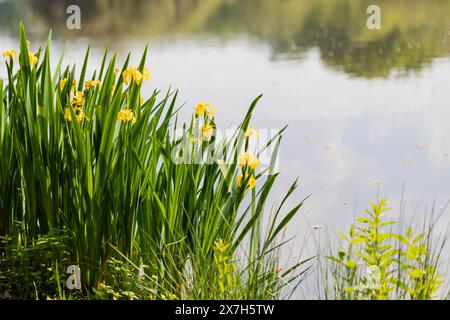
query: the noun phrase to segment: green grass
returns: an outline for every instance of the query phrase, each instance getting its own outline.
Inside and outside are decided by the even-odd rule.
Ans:
[[[194,115],[189,123],[179,123],[177,113],[177,91],[155,92],[146,100],[142,99],[141,90],[146,81],[131,81],[128,86],[121,75],[129,69],[130,54],[116,75],[117,61],[106,49],[100,69],[88,76],[89,48],[79,75],[75,66],[62,67],[63,57],[58,62],[52,75],[50,51],[51,39],[50,34],[46,47],[35,54],[39,62],[34,65],[29,54],[25,30],[21,24],[20,33],[20,52],[18,60],[7,58],[8,79],[0,82],[0,234],[5,240],[1,248],[7,264],[12,247],[33,248],[43,236],[59,237],[69,253],[68,263],[81,265],[83,294],[88,297],[96,292],[106,298],[247,298],[270,299],[279,298],[299,281],[299,277],[306,269],[302,261],[281,272],[276,255],[282,231],[302,206],[303,202],[287,210],[284,204],[297,188],[297,180],[293,183],[270,223],[265,234],[261,233],[261,222],[267,210],[268,197],[278,176],[272,166],[265,170],[253,169],[248,165],[242,168],[237,163],[243,151],[253,151],[257,155],[269,146],[278,149],[284,129],[260,150],[248,150],[250,138],[238,133],[222,142],[212,137],[193,144],[190,139],[173,139],[174,130],[182,129],[183,136],[198,138],[204,124],[216,128],[214,116]],[[174,163],[173,156],[184,143],[185,150],[196,150],[204,157],[214,144],[214,153],[224,152],[232,155],[233,163],[196,163],[191,159],[182,163]],[[37,293],[38,297],[63,297],[59,285],[64,282],[64,265],[55,261],[51,264],[56,271],[57,290]],[[259,97],[250,106],[239,128],[246,133]],[[146,48],[139,63],[134,74],[145,74]],[[102,84],[85,88],[86,80],[98,80]],[[254,175],[256,182],[255,189],[246,187]],[[244,174],[241,186],[236,183],[240,174]],[[141,295],[129,294],[135,288]],[[136,277],[142,267],[145,274]],[[78,91],[78,100],[72,108]]]

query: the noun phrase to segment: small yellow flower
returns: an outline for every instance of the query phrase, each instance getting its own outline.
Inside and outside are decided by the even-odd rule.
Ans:
[[[88,88],[92,87],[93,88],[97,86],[100,86],[101,85],[101,81],[99,80],[89,80],[85,82],[85,87]]]
[[[245,135],[246,138],[251,138],[249,137],[256,136],[254,137],[259,138],[259,133],[254,127],[250,127],[248,128],[247,129]]]
[[[10,58],[17,59],[18,56],[16,51],[14,50],[7,50],[3,52],[3,57],[6,58]]]
[[[82,105],[86,102],[85,101],[84,95],[82,91],[77,91],[71,102],[72,105]]]
[[[69,108],[66,108],[65,111],[65,119],[69,120],[67,121],[72,121],[71,113]]]
[[[256,180],[254,176],[251,176],[248,184],[251,189],[254,189],[256,185]]]
[[[250,153],[246,152],[240,156],[238,160],[238,164],[241,168],[245,168],[248,164],[252,170],[256,169],[260,164],[260,162],[258,158]]]
[[[117,75],[118,75],[120,71],[119,68],[115,67],[114,70],[114,74]]]
[[[133,67],[129,67],[128,69],[124,71],[122,75],[124,83],[127,85],[129,85],[134,78],[134,73],[135,75],[136,69]]]
[[[143,80],[149,80],[151,76],[150,71],[146,68],[144,68],[143,73]]]
[[[197,104],[195,108],[195,112],[197,116],[202,116],[207,112],[207,108],[213,105],[212,104],[211,102],[201,102]]]
[[[73,110],[76,116],[78,122],[82,122],[84,119],[88,122],[91,120],[87,117],[82,109],[78,107],[74,107]],[[66,108],[65,111],[65,117],[69,122],[72,121],[72,117],[71,112],[69,108]]]
[[[191,137],[190,139],[190,143],[193,144],[200,143],[201,141],[201,140],[194,137]]]
[[[128,69],[123,72],[122,77],[123,75],[123,80],[126,85],[128,85],[133,81],[134,81],[139,85],[144,80],[146,80],[150,78],[150,73],[145,67],[144,71],[144,75],[137,69],[134,67],[129,67]]]
[[[136,83],[136,84],[140,85],[143,80],[143,76],[141,72],[137,70],[134,75],[134,79]]]
[[[242,186],[242,182],[243,176],[242,174],[238,176],[237,179],[237,186],[240,188]]]
[[[88,122],[90,122],[90,120],[82,110],[80,109],[77,114],[77,116],[76,116],[78,121],[80,122],[84,119]]]
[[[215,114],[215,108],[213,107],[211,107],[207,109],[207,114],[208,116],[213,117]]]
[[[129,109],[125,109],[121,111],[120,111],[118,115],[118,119],[124,122],[129,122],[131,121],[133,125],[136,121],[136,118],[133,111]]]
[[[253,170],[259,167],[260,166],[260,162],[258,158],[254,156],[250,157],[250,158],[248,162],[248,164],[252,170]]]
[[[213,136],[214,132],[214,127],[208,124],[204,126],[203,125],[202,132],[202,136],[207,139],[209,139]]]
[[[254,176],[251,176],[250,178],[247,186],[251,188],[249,189],[254,189],[256,185],[256,180]],[[243,176],[242,174],[237,177],[237,186],[240,188],[242,186],[242,182]]]
[[[238,165],[242,168],[243,168],[247,165],[247,161],[248,162],[250,158],[250,154],[246,152],[244,154],[239,157],[238,161]]]
[[[35,66],[38,62],[38,58],[33,54],[32,53],[28,53],[29,57],[30,64],[31,66]]]
[[[61,78],[60,85],[60,90],[62,91],[64,88],[66,84],[67,80],[67,78],[63,78],[62,80]]]

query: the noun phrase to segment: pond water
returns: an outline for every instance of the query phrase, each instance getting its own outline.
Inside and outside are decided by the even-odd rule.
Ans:
[[[0,49],[17,47],[18,21],[24,21],[33,43],[44,41],[49,28],[53,29],[55,55],[60,53],[66,40],[70,41],[66,62],[81,64],[87,43],[92,44],[93,52],[90,67],[97,67],[107,38],[121,60],[131,51],[136,62],[145,44],[149,43],[149,66],[152,72],[152,88],[176,88],[180,90],[179,103],[186,103],[181,115],[188,117],[194,104],[201,100],[213,101],[216,107],[219,127],[225,128],[241,119],[253,98],[264,92],[264,96],[256,110],[253,122],[256,128],[275,129],[289,125],[283,139],[280,158],[281,177],[272,198],[278,202],[294,178],[300,177],[301,184],[296,196],[298,201],[311,194],[301,214],[288,232],[301,234],[293,249],[304,239],[304,230],[312,230],[312,225],[323,225],[326,231],[341,230],[377,196],[386,197],[397,214],[401,210],[408,217],[430,214],[433,206],[439,211],[444,209],[450,196],[450,1],[428,0],[403,0],[377,1],[382,11],[382,30],[368,30],[366,26],[368,1],[352,0],[231,0],[77,1],[1,0],[0,5]],[[70,4],[79,4],[82,12],[82,30],[67,30],[65,8]],[[441,220],[448,223],[450,214],[446,212]]]

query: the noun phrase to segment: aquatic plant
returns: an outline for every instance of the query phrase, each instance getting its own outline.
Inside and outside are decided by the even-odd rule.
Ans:
[[[62,67],[63,54],[51,73],[51,33],[45,48],[32,53],[24,27],[20,26],[20,52],[5,51],[8,79],[0,83],[0,235],[7,240],[4,250],[10,245],[34,246],[44,235],[63,229],[68,238],[60,238],[68,248],[71,262],[81,266],[83,293],[88,294],[108,285],[110,261],[120,260],[145,279],[149,298],[183,298],[195,287],[195,296],[214,297],[211,287],[215,278],[228,277],[229,270],[226,266],[230,259],[238,260],[237,268],[233,269],[240,280],[239,298],[277,298],[290,283],[299,280],[301,261],[282,273],[274,256],[281,232],[302,206],[302,201],[283,216],[284,204],[297,188],[297,180],[293,183],[271,221],[267,233],[263,235],[260,227],[266,208],[267,200],[278,175],[272,166],[260,171],[258,155],[270,146],[277,150],[284,130],[269,140],[261,150],[248,150],[252,134],[238,134],[249,130],[252,114],[260,97],[253,102],[234,136],[220,141],[215,138],[216,125],[214,111],[209,104],[198,104],[189,124],[179,125],[176,103],[177,92],[169,90],[165,95],[156,90],[147,100],[142,97],[141,88],[150,78],[150,72],[146,67],[147,48],[137,66],[129,66],[130,53],[119,70],[115,54],[110,59],[107,48],[99,69],[88,78],[89,47],[78,77],[75,66]],[[199,163],[189,157],[180,162],[173,161],[180,149],[194,151],[204,157],[212,145],[214,151],[232,155],[233,163]],[[220,249],[223,258],[217,257],[217,240],[227,244]],[[174,133],[179,128],[187,139],[174,137]],[[271,162],[276,162],[276,151]]]

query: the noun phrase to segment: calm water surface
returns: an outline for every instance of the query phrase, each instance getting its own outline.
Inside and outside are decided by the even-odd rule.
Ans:
[[[312,230],[312,225],[324,225],[322,232],[342,229],[378,195],[387,197],[397,214],[400,210],[400,200],[404,194],[404,214],[411,217],[429,214],[433,205],[439,212],[450,198],[450,1],[400,0],[378,1],[382,9],[383,30],[369,31],[366,27],[368,1],[352,0],[279,1],[266,0],[228,1],[224,0],[96,1],[69,1],[80,5],[82,12],[82,31],[70,31],[65,28],[65,1],[1,1],[0,6],[0,49],[17,48],[18,20],[24,20],[34,44],[43,41],[49,28],[53,28],[55,56],[59,54],[66,40],[70,41],[66,62],[81,64],[87,43],[93,44],[92,68],[98,67],[106,39],[122,61],[130,50],[136,62],[146,42],[150,45],[151,88],[180,88],[180,103],[186,103],[181,115],[188,117],[194,104],[201,100],[214,101],[217,111],[218,125],[224,129],[240,120],[253,98],[262,92],[265,96],[257,108],[253,123],[257,128],[274,129],[289,125],[281,151],[280,163],[282,173],[272,200],[278,202],[294,178],[300,176],[301,187],[297,194],[297,200],[312,194],[301,214],[288,232],[302,235],[293,245],[293,252],[304,238],[305,230]],[[442,221],[450,222],[450,213],[446,212]]]

